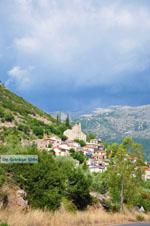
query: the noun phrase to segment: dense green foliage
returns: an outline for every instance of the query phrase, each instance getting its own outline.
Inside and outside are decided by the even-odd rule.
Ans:
[[[79,161],[80,165],[81,164],[85,161],[83,160],[86,160],[86,157],[85,157],[83,152],[82,151],[76,152],[75,151],[72,147],[70,150],[71,157]]]
[[[110,146],[107,144],[104,145],[107,146],[107,155],[108,153],[110,163],[108,168],[105,172],[101,173],[92,173],[92,185],[91,190],[99,192],[103,194],[109,194],[111,198],[111,203],[107,203],[111,206],[112,210],[119,210],[121,203],[121,196],[122,198],[122,205],[123,203],[129,207],[137,206],[140,208],[142,205],[146,211],[150,211],[150,180],[145,181],[144,176],[143,166],[145,165],[143,155],[143,149],[141,145],[133,142],[132,138],[125,138],[122,144],[114,143]]]
[[[87,205],[92,204],[93,201],[89,193],[91,191],[96,191],[102,194],[110,195],[112,201],[107,203],[111,210],[119,210],[121,193],[122,182],[123,180],[123,203],[130,207],[135,206],[139,207],[143,206],[146,211],[150,211],[150,181],[143,181],[143,174],[140,167],[143,165],[143,158],[140,152],[142,150],[140,145],[136,144],[130,139],[126,139],[121,145],[117,144],[113,144],[112,146],[107,145],[107,150],[109,155],[110,163],[108,170],[102,173],[90,173],[86,166],[83,163],[82,167],[76,167],[76,161],[74,160],[75,156],[69,157],[54,157],[52,154],[45,151],[39,152],[35,145],[23,147],[14,138],[14,136],[10,136],[8,144],[5,146],[0,144],[0,154],[37,154],[39,158],[39,164],[1,164],[0,173],[0,186],[11,181],[11,183],[17,184],[27,192],[29,203],[34,208],[39,208],[51,210],[54,210],[58,208],[63,201],[69,211],[74,211],[77,209],[84,209]],[[132,156],[137,158],[137,162],[132,162],[132,159],[126,157],[128,152],[132,153]],[[70,153],[75,154],[73,148]]]
[[[108,186],[107,188],[106,173],[106,171],[105,171],[101,173],[96,173],[95,171],[92,175],[92,182],[91,189],[94,191],[98,192],[102,194],[105,194],[107,191]]]
[[[107,148],[107,150],[109,158],[109,166],[107,170],[107,176],[109,188],[109,192],[112,198],[113,203],[114,203],[118,204],[120,201],[120,211],[122,211],[123,203],[126,202],[134,203],[134,201],[139,191],[140,184],[143,182],[142,173],[142,168],[141,168],[144,164],[144,158],[142,155],[142,149],[141,145],[134,143],[132,139],[130,138],[125,138],[122,144],[120,144],[114,143],[111,147]]]
[[[133,138],[133,141],[142,145],[144,149],[145,159],[150,162],[150,139],[138,138]],[[122,143],[122,139],[124,138],[119,138],[119,137],[118,135],[118,139],[111,140],[108,138],[104,139],[105,141],[111,144],[116,143],[122,144],[120,143]]]
[[[58,166],[62,169],[63,175],[66,175],[65,186],[66,186],[66,190],[65,190],[67,198],[72,200],[75,205],[76,205],[78,209],[84,209],[88,204],[92,204],[92,199],[89,193],[90,189],[91,181],[91,177],[86,176],[82,170],[83,169],[77,168],[75,168],[75,164],[74,161],[69,158],[63,157],[58,157],[56,161],[58,162]]]
[[[9,174],[15,183],[16,183],[27,192],[29,202],[33,208],[40,208],[44,209],[53,210],[57,209],[60,205],[63,198],[65,198],[74,204],[73,205],[79,209],[83,209],[89,204],[91,204],[92,200],[89,193],[90,189],[91,179],[85,175],[81,168],[75,168],[75,162],[72,158],[60,157],[53,157],[52,154],[48,153],[45,151],[39,152],[35,146],[21,147],[21,145],[12,146],[12,143],[8,146],[0,146],[0,154],[19,154],[38,155],[39,162],[35,164],[1,164],[2,170]],[[2,183],[4,182],[2,178]]]

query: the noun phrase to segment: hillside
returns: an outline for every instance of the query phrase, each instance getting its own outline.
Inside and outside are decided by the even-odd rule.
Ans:
[[[150,109],[150,105],[147,105],[143,106],[134,107],[126,106],[113,106],[106,109],[102,108],[99,108],[94,111],[90,114],[86,115],[82,115],[74,121],[80,121],[82,125],[83,130],[87,133],[93,133],[98,137],[105,141],[107,141],[111,143],[114,142],[120,142],[123,138],[128,136],[134,138],[135,141],[141,143],[144,147],[145,152],[147,160],[150,160]]]
[[[26,139],[31,140],[39,138],[43,138],[45,136],[50,136],[51,134],[55,134],[61,137],[63,136],[63,131],[66,130],[66,126],[62,123],[56,121],[51,115],[46,113],[42,111],[38,108],[29,103],[21,97],[17,96],[17,95],[10,91],[1,83],[0,84],[0,141],[2,142],[6,142],[11,139],[11,140],[17,137],[18,141],[22,139]]]

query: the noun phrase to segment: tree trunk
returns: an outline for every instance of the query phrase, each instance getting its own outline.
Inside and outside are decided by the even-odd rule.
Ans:
[[[124,194],[123,185],[123,179],[121,185],[120,199],[120,212],[124,211],[123,210],[123,203],[124,197],[123,192]]]

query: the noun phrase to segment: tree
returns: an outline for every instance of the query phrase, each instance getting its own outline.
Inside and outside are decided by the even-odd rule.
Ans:
[[[79,143],[81,147],[86,146],[86,144],[84,140],[74,139],[75,142]]]
[[[130,138],[125,138],[122,144],[120,144],[120,145],[116,143],[109,147],[109,166],[107,172],[107,178],[109,189],[108,189],[110,194],[112,198],[112,202],[120,206],[120,212],[124,211],[123,210],[123,203],[125,202],[129,203],[133,202],[140,186],[139,186],[143,181],[143,173],[141,168],[144,164],[144,157],[142,151],[142,147],[140,144],[134,143],[132,139]]]
[[[84,154],[82,151],[76,152],[75,151],[72,147],[69,151],[70,151],[71,155],[71,157],[79,161],[81,165],[83,163],[85,159]]]
[[[20,138],[16,135],[8,135],[5,140],[6,140],[7,144],[11,144],[14,148],[17,144],[20,144],[21,143]]]
[[[88,165],[87,164],[86,160],[84,160],[84,162],[82,166],[82,168],[84,171],[88,171],[89,169]]]
[[[70,123],[70,121],[69,114],[67,114],[65,125],[69,128],[71,128]]]
[[[59,116],[57,112],[57,117],[56,120],[58,124],[59,122]]]
[[[96,172],[92,173],[92,179],[91,190],[94,191],[98,192],[102,194],[105,194],[107,192],[107,188],[106,175],[106,171],[102,172]]]
[[[84,172],[76,166],[76,161],[72,158],[63,156],[55,157],[54,159],[53,155],[44,150],[39,151],[35,145],[22,147],[22,145],[11,148],[5,145],[0,145],[0,154],[12,154],[34,155],[38,155],[38,163],[32,164],[0,164],[0,186],[2,186],[5,181],[5,177],[7,179],[4,173],[6,172],[6,176],[9,173],[10,178],[19,186],[27,192],[29,204],[31,204],[33,208],[40,208],[50,210],[56,210],[60,205],[62,201],[62,198],[65,198],[75,205],[80,209],[84,208],[91,203],[90,188],[91,182],[91,178]],[[1,167],[3,168],[1,171]]]
[[[61,111],[57,113],[57,120],[56,118],[57,122],[57,123],[61,123]]]
[[[29,134],[30,130],[29,126],[23,124],[19,124],[18,126],[18,130],[22,131],[27,134]]]
[[[57,162],[59,168],[62,170],[63,174],[66,178],[63,180],[65,185],[64,194],[67,199],[71,201],[76,205],[78,209],[83,209],[92,203],[92,198],[90,195],[91,178],[82,171],[79,167],[77,168],[74,166],[76,165],[74,160],[72,158],[68,157],[61,157],[61,156],[56,158],[56,162]]]
[[[7,164],[6,166],[8,171],[12,174],[13,178],[18,185],[19,185],[27,192],[28,196],[28,200],[30,204],[32,204],[33,209],[34,208],[40,208],[44,209],[45,208],[49,210],[54,210],[60,206],[62,195],[63,190],[64,192],[64,175],[62,174],[62,170],[58,167],[52,155],[44,151],[40,152],[37,151],[36,147],[30,147],[29,149],[24,152],[27,154],[37,154],[38,156],[38,163],[36,164]]]
[[[43,137],[44,131],[42,127],[36,126],[33,128],[33,131],[35,135],[40,137],[41,139]]]
[[[88,135],[87,136],[87,142],[90,142],[91,139],[95,139],[97,137],[92,133]]]
[[[74,154],[75,154],[75,149],[73,148],[72,147],[69,151],[71,155]]]
[[[68,137],[64,135],[60,135],[60,139],[61,137],[62,141],[66,141],[68,138]]]

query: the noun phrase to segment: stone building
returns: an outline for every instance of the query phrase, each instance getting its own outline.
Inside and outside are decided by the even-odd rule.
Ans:
[[[66,129],[68,130],[64,131],[64,135],[68,137],[68,140],[72,140],[76,139],[83,140],[86,142],[86,134],[82,132],[81,125],[81,123],[79,123],[75,124],[72,128],[73,129]]]

